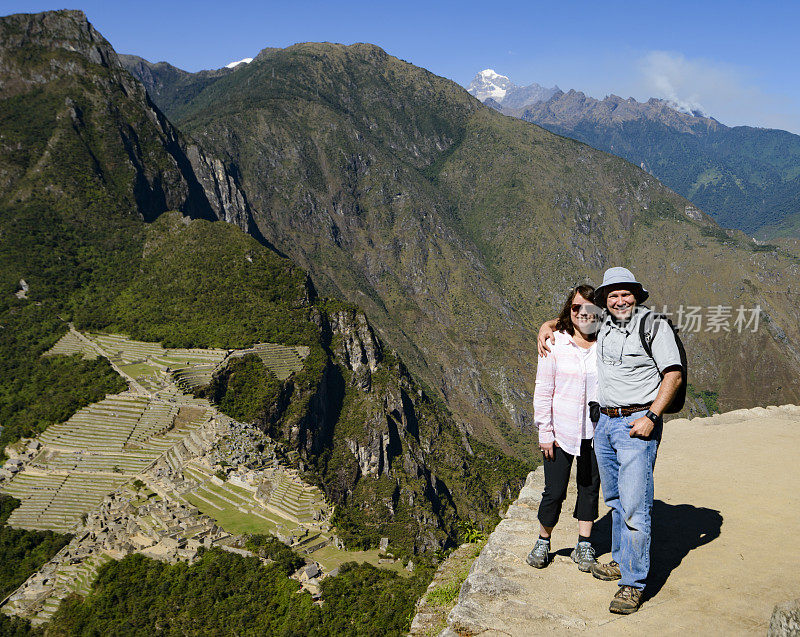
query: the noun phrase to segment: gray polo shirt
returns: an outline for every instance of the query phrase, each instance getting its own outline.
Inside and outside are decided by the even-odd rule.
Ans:
[[[639,322],[648,310],[636,306],[632,319],[623,325],[618,323],[606,311],[597,339],[598,399],[602,406],[620,407],[650,403],[656,398],[661,381],[660,371],[675,365],[681,366],[680,353],[672,330],[666,322],[662,322],[659,326],[652,344],[653,359],[649,357],[642,346],[639,331]]]

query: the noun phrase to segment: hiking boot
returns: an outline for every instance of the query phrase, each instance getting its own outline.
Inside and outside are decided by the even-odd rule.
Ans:
[[[621,585],[610,604],[609,611],[613,613],[626,615],[636,612],[640,607],[641,603],[642,591],[631,586],[627,585]]]
[[[527,557],[526,562],[531,566],[538,568],[543,568],[547,566],[550,560],[549,555],[550,542],[541,538],[538,538],[533,548]]]
[[[621,579],[621,573],[618,562],[612,560],[609,564],[600,564],[596,562],[590,567],[590,571],[595,578],[605,581],[611,581]]]
[[[593,546],[588,542],[579,542],[570,555],[571,559],[578,564],[579,570],[583,572],[589,572],[593,565],[597,563]]]

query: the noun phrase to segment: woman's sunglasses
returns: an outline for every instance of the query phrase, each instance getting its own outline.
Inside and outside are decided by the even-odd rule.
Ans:
[[[590,304],[571,304],[571,313],[582,313],[590,316],[594,316],[598,314],[596,307]]]

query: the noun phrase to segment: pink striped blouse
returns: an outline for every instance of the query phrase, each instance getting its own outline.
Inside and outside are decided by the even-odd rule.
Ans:
[[[574,456],[580,453],[581,440],[594,438],[594,426],[589,417],[588,402],[596,400],[597,388],[596,343],[587,349],[579,347],[570,335],[563,332],[556,332],[550,354],[545,358],[539,356],[534,397],[534,419],[539,431],[539,442],[544,443],[556,442],[566,452]]]

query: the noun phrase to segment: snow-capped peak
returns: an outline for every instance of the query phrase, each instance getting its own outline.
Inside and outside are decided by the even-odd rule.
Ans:
[[[491,98],[501,103],[508,90],[512,89],[514,85],[508,77],[498,74],[494,69],[485,69],[477,74],[473,79],[467,90],[470,93],[481,101]]]
[[[225,64],[225,68],[233,68],[241,64],[248,64],[253,61],[253,58],[244,58],[244,59],[237,61],[232,62],[226,65]]]
[[[478,75],[487,80],[503,80],[508,81],[509,77],[498,74],[495,70],[491,69],[486,69],[479,72]]]
[[[482,102],[486,102],[490,98],[503,107],[520,108],[536,102],[549,100],[559,90],[558,87],[547,89],[535,83],[525,86],[519,86],[515,84],[506,76],[498,74],[494,69],[485,69],[477,73],[468,87],[467,91]]]

